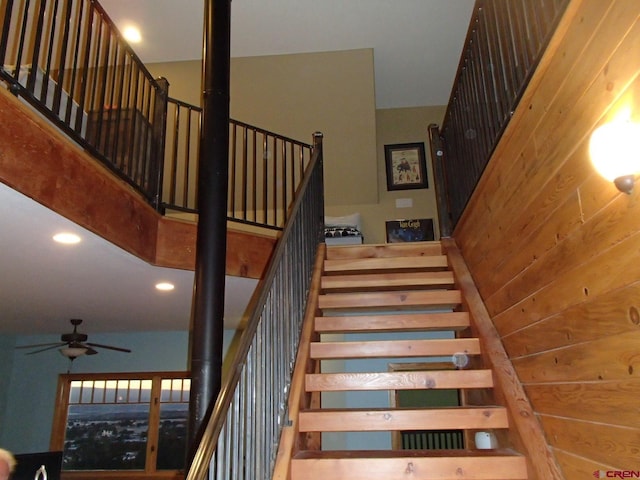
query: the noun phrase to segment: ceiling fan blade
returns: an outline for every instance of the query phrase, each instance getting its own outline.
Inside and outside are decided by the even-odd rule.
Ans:
[[[108,349],[123,352],[129,353],[132,351],[129,349],[123,348],[106,345],[87,342],[85,345],[95,347]]]
[[[56,343],[51,342],[51,343],[36,344],[26,345],[17,346],[14,348],[19,349],[33,348],[42,347],[64,345],[64,343],[58,342],[54,342]]]
[[[50,344],[50,346],[34,351],[26,353],[26,355],[31,355],[54,349],[59,348],[66,345],[66,343],[57,343],[55,344]]]
[[[86,345],[82,345],[88,350],[86,350],[85,355],[94,355],[98,353],[98,351],[85,344]]]

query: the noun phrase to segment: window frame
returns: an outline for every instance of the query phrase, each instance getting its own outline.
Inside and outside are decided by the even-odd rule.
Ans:
[[[71,385],[73,381],[148,380],[152,380],[152,386],[149,410],[149,425],[147,437],[145,470],[77,470],[61,471],[61,480],[88,479],[93,478],[139,480],[152,478],[172,480],[184,478],[184,470],[156,470],[159,434],[161,397],[161,380],[186,379],[191,379],[190,371],[168,372],[162,372],[77,373],[59,374],[50,443],[50,451],[63,451],[66,431]]]

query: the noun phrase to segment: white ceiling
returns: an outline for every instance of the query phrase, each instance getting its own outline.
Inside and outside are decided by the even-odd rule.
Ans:
[[[194,274],[190,271],[154,267],[0,183],[0,225],[13,227],[0,229],[0,259],[2,266],[0,281],[0,333],[28,334],[41,333],[66,333],[71,330],[69,318],[85,319],[81,329],[84,333],[95,332],[150,331],[185,330],[189,327]],[[231,322],[236,322],[242,315],[257,280],[227,276],[226,314]],[[52,236],[62,231],[70,231],[81,235],[82,241],[76,245],[61,245],[52,241]],[[161,292],[155,289],[155,283],[167,281],[175,284],[175,291]]]
[[[0,183],[0,333],[27,334],[69,332],[69,318],[84,318],[83,333],[102,332],[181,330],[188,328],[193,278],[192,272],[152,267]],[[376,95],[377,108],[388,108],[446,104],[475,0],[234,0],[232,4],[232,57],[369,48],[374,48]],[[142,29],[143,42],[134,48],[144,62],[171,61],[199,58],[201,50],[203,0],[102,0],[103,6],[121,28],[130,21]],[[241,316],[256,281],[227,277],[226,315],[232,322]],[[76,230],[84,239],[77,247],[63,247],[52,242],[50,236],[62,229]],[[171,280],[177,285],[172,293],[158,293],[153,286],[158,280]]]
[[[374,49],[376,100],[377,108],[391,108],[447,104],[475,0],[233,0],[231,10],[231,56],[239,57],[370,48]],[[203,0],[101,0],[101,4],[120,28],[130,23],[140,28],[144,41],[134,47],[140,58],[147,63],[202,58]]]

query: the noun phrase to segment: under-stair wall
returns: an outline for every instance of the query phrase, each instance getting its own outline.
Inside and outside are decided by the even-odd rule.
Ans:
[[[623,194],[593,171],[588,154],[588,138],[595,127],[613,119],[625,109],[634,121],[640,121],[640,30],[639,25],[640,3],[634,0],[573,1],[563,20],[453,234],[500,337],[566,479],[592,478],[595,472],[609,472],[610,476],[627,471],[639,471],[638,452],[640,445],[640,418],[637,407],[640,390],[639,324],[640,268],[637,260],[640,249],[640,207],[637,188],[631,195]]]

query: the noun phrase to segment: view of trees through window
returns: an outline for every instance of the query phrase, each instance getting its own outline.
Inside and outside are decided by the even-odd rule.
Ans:
[[[165,378],[151,374],[137,378],[99,378],[93,374],[90,379],[69,379],[61,384],[69,393],[60,398],[67,398],[66,409],[59,408],[57,412],[67,412],[64,424],[63,470],[177,470],[183,468],[185,459],[186,435],[190,382],[189,378]]]

